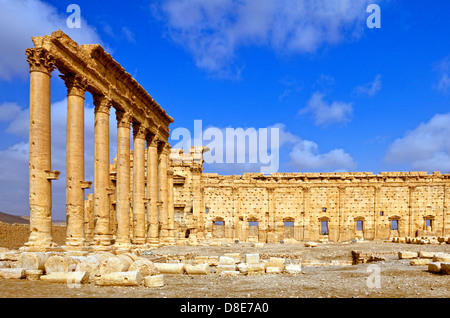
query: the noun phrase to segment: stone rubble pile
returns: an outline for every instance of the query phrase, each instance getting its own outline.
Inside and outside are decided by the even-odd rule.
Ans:
[[[428,271],[433,273],[437,273],[446,275],[450,275],[450,254],[442,252],[433,252],[423,251],[417,252],[405,251],[398,252],[398,259],[405,259],[410,260],[410,264],[414,266],[428,266]]]
[[[83,284],[92,283],[99,286],[134,286],[157,287],[164,286],[164,275],[201,275],[216,274],[222,276],[277,274],[295,275],[302,273],[302,266],[344,266],[351,265],[351,261],[333,261],[325,263],[314,260],[302,260],[286,254],[287,258],[264,255],[264,260],[259,253],[225,253],[220,256],[199,256],[195,253],[171,255],[159,255],[151,253],[140,255],[133,253],[114,254],[109,252],[97,252],[93,253],[81,252],[29,252],[8,251],[0,253],[0,277],[8,279],[18,279],[39,280],[56,283],[77,284]]]
[[[394,237],[391,242],[397,243],[418,244],[432,244],[436,245],[443,244],[450,244],[450,237],[448,236],[422,236],[418,237]]]

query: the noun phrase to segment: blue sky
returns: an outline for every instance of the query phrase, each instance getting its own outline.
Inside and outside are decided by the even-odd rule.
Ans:
[[[0,211],[21,215],[28,215],[28,118],[29,76],[24,49],[32,46],[31,36],[50,34],[54,30],[61,29],[79,43],[100,43],[148,92],[174,119],[170,129],[185,128],[193,132],[195,120],[201,120],[203,128],[254,128],[279,127],[280,136],[278,172],[387,171],[450,171],[450,28],[448,24],[449,1],[342,0],[338,1],[243,0],[87,1],[0,0],[0,149]],[[60,180],[53,182],[54,218],[64,218],[65,187],[65,86],[56,71],[52,78],[52,168],[61,171]],[[92,97],[86,94],[86,179],[93,181],[93,122]],[[205,172],[228,174],[259,171],[261,164],[205,164]],[[81,10],[82,28],[67,29],[67,6],[72,3],[78,4]],[[366,24],[368,4],[379,4],[381,11],[381,28],[368,28]],[[111,158],[115,156],[115,124],[111,121]]]

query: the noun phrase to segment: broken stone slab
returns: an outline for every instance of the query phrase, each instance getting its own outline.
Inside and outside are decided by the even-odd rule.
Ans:
[[[436,273],[440,273],[441,271],[441,263],[439,262],[430,262],[428,265],[428,271],[431,272]]]
[[[317,247],[317,242],[308,242],[304,243],[304,246],[307,247]]]
[[[0,253],[0,260],[3,261],[17,261],[21,253],[15,252],[3,252],[5,253]]]
[[[247,274],[248,272],[248,267],[247,263],[241,263],[237,265],[237,269],[240,270],[238,271],[244,274]]]
[[[147,259],[137,259],[139,260],[134,261],[129,268],[128,271],[140,271],[143,277],[160,274],[158,270],[155,266],[153,262]]]
[[[266,271],[268,267],[276,267],[280,268],[280,272],[281,271],[284,269],[285,265],[285,259],[281,258],[274,257],[270,257],[269,262],[265,263]]]
[[[410,261],[410,265],[415,266],[424,266],[428,265],[431,261],[431,259],[425,258],[421,258],[417,259],[414,259]]]
[[[223,271],[219,274],[222,276],[226,276],[230,277],[231,276],[238,276],[240,272],[238,271]]]
[[[450,254],[444,253],[436,253],[433,258],[433,262],[446,262],[446,263],[450,262]]]
[[[207,260],[208,265],[212,266],[216,266],[219,265],[219,256],[209,256]]]
[[[236,263],[234,258],[226,256],[220,256],[219,259],[219,265],[235,265]]]
[[[42,270],[27,270],[29,269],[25,270],[25,275],[27,280],[36,281],[40,279],[40,278],[44,273],[44,271]]]
[[[131,254],[129,253],[124,253],[116,256],[116,258],[120,259],[124,265],[124,271],[129,271],[129,267],[132,265],[136,258],[131,256]]]
[[[248,264],[256,264],[260,263],[260,254],[255,253],[253,254],[246,254],[245,257],[245,262]]]
[[[234,263],[237,264],[241,262],[241,257],[240,253],[224,253],[223,256],[225,257],[229,257],[234,259]]]
[[[76,271],[85,271],[89,273],[90,280],[93,280],[95,275],[98,271],[98,266],[99,268],[100,263],[99,259],[90,255],[89,256],[83,257],[72,257],[76,262],[77,264],[75,270]]]
[[[442,263],[441,264],[441,272],[445,275],[450,275],[450,263],[448,262],[444,262]]]
[[[46,261],[44,266],[46,275],[47,274],[49,274],[53,272],[65,272],[74,271],[76,267],[76,262],[73,258],[65,256],[58,255],[54,255],[49,257]]]
[[[48,258],[49,258],[49,254],[41,252],[25,252],[20,254],[16,263],[16,267],[19,268],[24,268],[28,270],[45,270],[45,263]]]
[[[265,273],[265,263],[259,263],[253,264],[255,263],[248,264],[247,262],[247,274],[250,275],[260,275]]]
[[[10,268],[11,266],[10,262],[8,261],[0,261],[0,268]]]
[[[154,265],[158,270],[161,274],[184,274],[185,268],[184,270],[185,264],[183,263],[154,263]]]
[[[145,288],[146,287],[163,287],[165,284],[164,280],[164,276],[161,274],[157,274],[159,275],[147,276],[146,275],[143,279]]]
[[[433,259],[433,258],[436,253],[437,252],[421,251],[420,251],[418,255],[420,259],[421,258]]]
[[[73,284],[83,284],[88,282],[89,280],[89,273],[85,271],[71,272],[63,271],[65,272],[52,272],[48,274],[44,275],[39,278],[43,281],[45,281],[55,283],[62,283]]]
[[[187,274],[194,275],[206,275],[210,273],[210,268],[208,264],[204,263],[200,264],[193,265],[189,264],[185,264],[185,270]]]
[[[401,251],[399,252],[398,253],[398,258],[401,259],[411,259],[419,257],[417,252],[405,251]]]
[[[282,268],[277,266],[278,267],[274,267],[268,266],[270,267],[265,267],[265,270],[267,274],[278,274],[282,273]]]
[[[300,264],[289,264],[285,266],[285,271],[289,274],[297,274],[301,273],[302,269]]]
[[[95,284],[102,286],[138,286],[142,284],[143,278],[140,271],[128,271],[126,272],[116,272],[104,274],[99,277],[95,278]]]
[[[25,278],[25,270],[27,269],[21,268],[0,268],[0,277],[2,277],[6,279],[20,279]]]
[[[226,265],[221,265],[219,264],[216,268],[216,273],[220,274],[221,272],[226,271],[236,271],[238,265],[234,264]]]

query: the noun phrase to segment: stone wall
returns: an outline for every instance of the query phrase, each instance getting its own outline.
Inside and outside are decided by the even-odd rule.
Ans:
[[[11,224],[0,222],[0,247],[5,247],[11,249],[17,249],[23,246],[27,241],[29,236],[30,226],[26,224]],[[66,226],[52,226],[52,235],[54,242],[60,245],[64,245],[66,233]]]

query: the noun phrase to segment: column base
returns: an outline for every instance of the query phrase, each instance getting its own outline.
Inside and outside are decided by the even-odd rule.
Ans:
[[[24,252],[64,252],[64,250],[62,247],[58,246],[55,243],[55,246],[24,246],[19,248],[19,251]]]
[[[111,235],[94,235],[93,241],[92,242],[90,246],[94,251],[106,251],[111,250],[112,246],[111,243],[111,239],[112,239]]]
[[[67,245],[63,245],[65,246],[61,246],[62,249],[67,252],[87,252],[91,250],[91,247],[83,245],[84,246]]]

